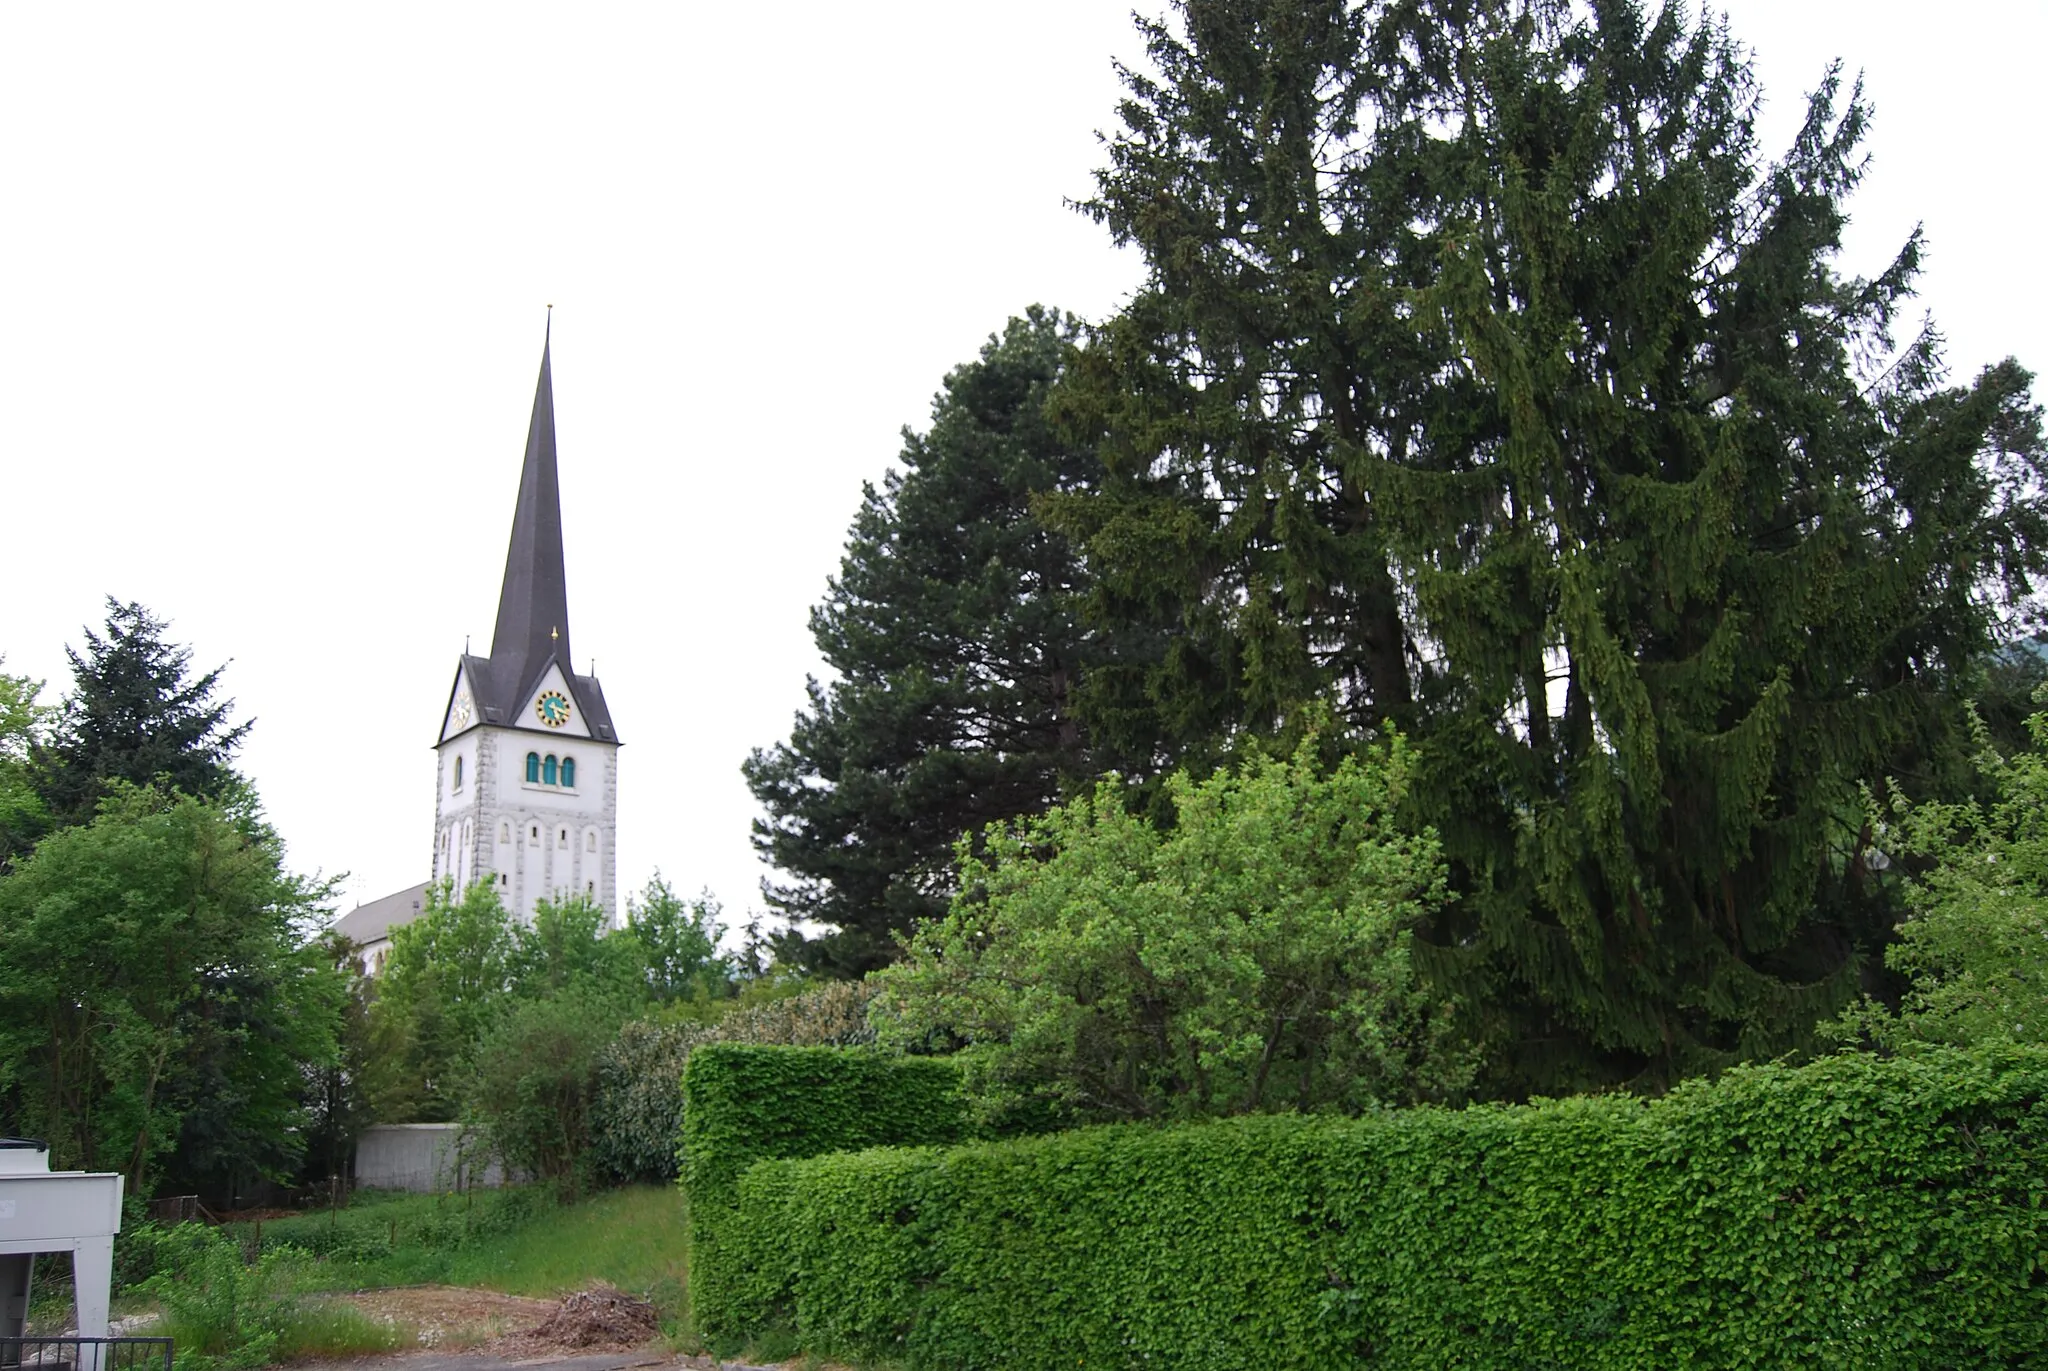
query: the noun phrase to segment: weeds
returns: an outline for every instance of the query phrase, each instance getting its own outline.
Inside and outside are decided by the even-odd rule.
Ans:
[[[393,1349],[410,1340],[406,1331],[370,1318],[347,1306],[303,1300],[315,1259],[301,1249],[281,1245],[264,1252],[252,1263],[244,1261],[240,1245],[225,1233],[196,1224],[183,1224],[155,1235],[153,1259],[157,1271],[138,1287],[161,1302],[160,1332],[175,1339],[178,1371],[236,1371],[309,1355],[340,1356]]]

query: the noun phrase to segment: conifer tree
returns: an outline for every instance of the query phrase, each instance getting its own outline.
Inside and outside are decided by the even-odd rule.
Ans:
[[[755,822],[755,847],[788,878],[766,886],[770,903],[785,915],[834,930],[801,946],[801,957],[835,974],[858,975],[893,955],[892,934],[945,909],[953,842],[993,820],[1041,810],[1097,765],[1075,714],[1074,698],[1092,649],[1078,616],[1083,574],[1073,548],[1032,514],[1033,496],[1088,484],[1098,471],[1091,451],[1061,439],[1043,413],[1075,325],[1054,312],[1035,307],[944,380],[927,433],[905,432],[901,468],[867,489],[837,576],[810,619],[814,638],[837,679],[809,684],[809,702],[786,741],[754,753],[744,771],[768,818]]]
[[[85,629],[86,649],[66,648],[75,681],[60,710],[53,740],[38,751],[39,789],[54,821],[65,824],[85,823],[115,781],[145,786],[161,783],[188,795],[218,799],[238,783],[231,759],[252,723],[229,724],[233,701],[215,699],[223,667],[192,677],[190,649],[166,641],[167,624],[138,603],[122,604],[109,596],[104,635]]]
[[[1303,702],[1325,698],[1361,730],[1393,720],[1418,743],[1417,815],[1442,832],[1459,897],[1417,946],[1417,962],[1496,1049],[1493,1089],[1504,1094],[1671,1077],[1792,1048],[1852,995],[1888,932],[1892,908],[1868,894],[1858,784],[1895,771],[1926,788],[1955,773],[1965,747],[1962,700],[1977,663],[2014,625],[2044,567],[2042,431],[2024,370],[2006,361],[1961,387],[1945,383],[1935,332],[1901,330],[1922,249],[1918,235],[1875,277],[1845,275],[1837,261],[1847,198],[1862,176],[1869,105],[1830,72],[1787,153],[1767,163],[1756,148],[1757,87],[1724,23],[1636,0],[1181,0],[1170,21],[1145,25],[1153,71],[1133,73],[1091,213],[1148,260],[1150,280],[1075,363],[1063,403],[1100,438],[1108,481],[1049,510],[1087,548],[1099,616],[1174,605],[1184,634],[1134,692],[1167,750],[1214,751],[1219,735],[1275,733]]]

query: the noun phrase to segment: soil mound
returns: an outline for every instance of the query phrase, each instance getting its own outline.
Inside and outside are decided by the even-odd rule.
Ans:
[[[597,1285],[565,1297],[541,1323],[521,1335],[521,1339],[554,1347],[577,1349],[635,1348],[653,1338],[660,1328],[654,1306],[607,1285]]]

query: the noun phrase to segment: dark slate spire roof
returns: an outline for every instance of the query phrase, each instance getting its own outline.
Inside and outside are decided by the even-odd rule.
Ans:
[[[597,740],[618,742],[601,689],[594,676],[577,676],[572,667],[551,373],[551,338],[544,345],[490,654],[488,658],[465,653],[460,662],[470,678],[478,710],[475,722],[539,729],[536,721],[524,717],[524,706],[552,663],[560,666],[582,720]]]
[[[549,343],[545,342],[530,424],[491,651],[493,662],[520,661],[539,664],[557,653],[565,664],[571,659]]]

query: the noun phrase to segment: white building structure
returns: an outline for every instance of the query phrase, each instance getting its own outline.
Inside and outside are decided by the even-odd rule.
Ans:
[[[549,346],[544,347],[490,654],[461,654],[437,733],[437,787],[431,884],[447,880],[460,892],[481,881],[492,884],[515,919],[530,923],[540,901],[583,897],[603,907],[609,923],[618,924],[615,850],[619,740],[596,676],[576,673],[571,652]],[[374,970],[391,932],[416,914],[421,891],[414,887],[352,910],[336,927],[362,947],[366,968]]]

